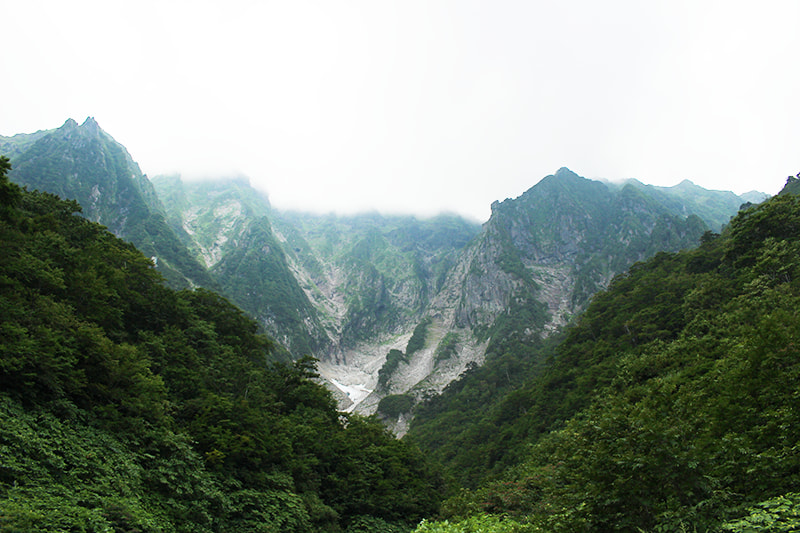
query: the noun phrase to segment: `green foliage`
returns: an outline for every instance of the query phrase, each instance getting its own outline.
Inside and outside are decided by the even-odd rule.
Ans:
[[[409,357],[414,353],[424,348],[428,329],[428,327],[431,323],[431,317],[426,317],[416,326],[408,342],[406,350],[406,356]]]
[[[360,516],[353,519],[345,531],[345,533],[410,533],[410,528],[404,524],[397,524],[386,521],[382,519],[370,516]]]
[[[456,486],[476,487],[484,480],[500,473],[510,464],[518,463],[525,448],[523,439],[514,429],[507,427],[525,411],[528,400],[518,390],[541,373],[544,362],[552,352],[559,338],[555,336],[545,342],[524,344],[508,341],[509,351],[491,355],[482,366],[472,365],[455,381],[451,382],[439,396],[432,397],[415,408],[415,415],[407,436],[429,452],[433,458],[444,465],[447,474]]]
[[[435,365],[450,358],[457,353],[457,347],[460,340],[459,334],[451,331],[444,336],[437,347],[435,353]]]
[[[385,387],[387,386],[392,375],[396,370],[400,363],[408,363],[408,358],[402,351],[395,349],[391,349],[388,353],[385,361],[378,373],[378,383],[380,387]]]
[[[729,521],[722,525],[723,530],[741,533],[772,532],[788,532],[800,530],[800,493],[788,493],[760,503],[749,510],[749,515],[741,519]]]
[[[377,409],[377,413],[390,417],[395,418],[402,414],[410,412],[416,402],[413,396],[404,394],[398,395],[389,395],[382,398],[379,403]]]
[[[0,156],[0,216],[4,217],[8,217],[21,198],[21,190],[9,181],[7,174],[11,167],[9,159],[4,156]]]
[[[483,513],[452,523],[447,520],[441,521],[429,521],[425,520],[415,529],[413,533],[535,533],[543,530],[529,524],[521,524],[510,518],[505,518],[493,515]]]
[[[436,512],[442,489],[440,475],[417,448],[395,439],[377,421],[339,414],[330,393],[316,382],[315,359],[303,357],[292,364],[276,362],[270,352],[275,343],[258,333],[256,324],[221,296],[203,289],[175,291],[163,285],[161,276],[141,253],[95,224],[75,215],[80,206],[45,193],[27,192],[10,183],[9,189],[19,200],[0,221],[0,479],[0,529],[14,531],[144,531],[206,532],[217,531],[340,531],[363,516],[392,525],[409,525]]]

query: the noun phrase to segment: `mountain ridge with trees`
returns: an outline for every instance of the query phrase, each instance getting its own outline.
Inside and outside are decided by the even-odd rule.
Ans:
[[[800,370],[798,303],[800,296],[800,200],[789,183],[779,196],[741,211],[720,234],[706,232],[698,248],[671,254],[661,253],[616,277],[607,290],[600,292],[562,338],[541,352],[537,373],[514,388],[489,396],[488,404],[473,420],[453,423],[465,406],[488,401],[480,395],[504,379],[500,361],[492,361],[452,384],[444,394],[419,407],[407,437],[443,464],[454,487],[472,487],[454,492],[444,507],[445,522],[423,525],[417,530],[444,533],[462,531],[472,523],[487,523],[486,531],[793,531],[800,525],[800,499],[797,494],[800,468],[797,381]]]
[[[705,229],[715,229],[738,210],[735,194],[704,190],[686,181],[672,188],[646,186],[636,181],[614,184],[587,180],[564,168],[541,180],[518,198],[493,203],[492,217],[481,227],[453,214],[426,219],[368,214],[347,217],[280,212],[243,177],[184,183],[179,176],[156,177],[150,182],[126,151],[90,117],[80,127],[72,120],[55,130],[0,139],[0,146],[13,153],[11,180],[79,200],[87,217],[100,222],[144,250],[174,287],[201,286],[219,290],[245,311],[294,358],[309,354],[321,360],[320,371],[336,393],[341,407],[367,414],[374,412],[384,395],[401,394],[419,401],[440,391],[471,365],[480,364],[512,345],[536,345],[581,312],[593,294],[633,263],[657,253],[694,246]],[[431,321],[424,346],[388,373],[378,376],[392,350],[403,350],[419,323]],[[406,428],[386,420],[400,435]],[[350,396],[354,386],[368,395]]]

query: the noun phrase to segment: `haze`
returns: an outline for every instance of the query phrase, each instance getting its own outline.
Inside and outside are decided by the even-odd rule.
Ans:
[[[776,193],[789,175],[798,172],[800,70],[798,66],[800,3],[793,1],[546,2],[524,1],[242,1],[212,2],[30,1],[5,4],[2,30],[0,135],[56,128],[69,117],[81,122],[89,115],[128,149],[147,175],[177,172],[192,177],[245,174],[279,207],[346,213],[367,209],[428,215],[445,209],[486,221],[492,201],[517,196],[562,165],[588,178],[634,179],[671,186],[686,178],[711,189]]]

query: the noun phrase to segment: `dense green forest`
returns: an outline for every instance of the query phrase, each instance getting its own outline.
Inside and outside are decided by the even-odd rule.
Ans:
[[[257,333],[257,324],[217,294],[204,290],[170,290],[150,261],[135,248],[77,214],[81,206],[46,193],[25,191],[8,180],[9,161],[0,157],[0,494],[0,531],[155,532],[267,531],[272,532],[407,531],[438,510],[442,486],[438,472],[415,447],[396,439],[375,420],[339,413],[329,392],[315,381],[314,360],[306,358],[288,364],[276,361],[271,340]]]
[[[739,213],[720,235],[708,232],[697,249],[673,254],[661,253],[616,278],[607,291],[600,293],[559,342],[497,355],[418,409],[408,437],[442,463],[454,489],[442,510],[443,522],[422,524],[418,532],[498,531],[796,531],[800,526],[800,322],[800,197],[786,193]],[[514,372],[527,375],[518,384]]]

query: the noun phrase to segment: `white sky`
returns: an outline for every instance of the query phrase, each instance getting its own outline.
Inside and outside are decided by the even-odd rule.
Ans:
[[[25,0],[3,2],[0,38],[0,136],[58,127],[69,117],[81,123],[89,115],[128,149],[148,176],[175,171],[190,175],[246,174],[280,208],[346,212],[369,209],[426,214],[447,209],[485,221],[492,201],[515,197],[563,165],[588,178],[633,179],[669,186],[687,178],[705,187],[741,193],[755,189],[774,194],[800,166],[800,1],[639,1],[406,0],[316,1]]]

